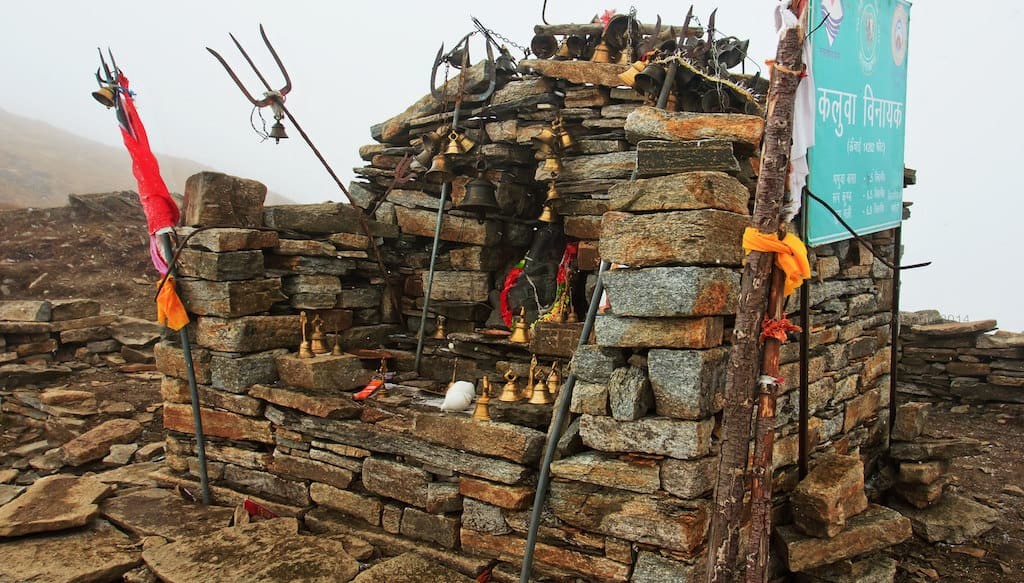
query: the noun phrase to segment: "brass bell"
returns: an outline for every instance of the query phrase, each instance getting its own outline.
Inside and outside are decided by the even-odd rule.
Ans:
[[[287,139],[288,137],[285,131],[283,124],[278,120],[272,125],[268,136],[276,141],[280,141],[282,139]]]
[[[298,358],[305,359],[312,358],[315,356],[310,348],[310,343],[307,339],[306,334],[307,316],[305,311],[300,312],[301,340],[298,350]]]
[[[445,316],[439,314],[436,319],[435,330],[430,338],[442,340],[446,339],[447,335],[445,326],[446,320]]]
[[[610,50],[617,51],[621,51],[629,46],[629,42],[640,38],[640,25],[634,16],[627,14],[616,14],[610,19],[602,37],[602,41],[607,43]]]
[[[491,421],[488,408],[490,397],[489,393],[491,389],[489,378],[485,375],[481,381],[481,395],[477,400],[475,408],[472,415],[472,419],[479,421]]]
[[[600,63],[610,63],[611,61],[610,52],[607,44],[603,40],[598,43],[594,49],[593,54],[590,60],[591,62]]]
[[[566,323],[578,323],[578,316],[570,303],[568,309],[568,313],[566,316]]]
[[[576,35],[568,35],[562,42],[554,56],[558,60],[569,60],[581,57],[586,47],[586,42],[584,38]]]
[[[576,144],[570,133],[565,128],[561,119],[556,119],[552,126],[554,132],[558,139],[560,145],[563,152],[568,151],[574,148]]]
[[[530,44],[531,52],[539,59],[547,59],[555,55],[559,48],[557,40],[554,35],[546,34],[538,34],[533,37]]]
[[[338,356],[342,355],[342,351],[340,345],[340,335],[337,330],[335,330],[333,346],[332,345],[331,355]]]
[[[619,79],[623,81],[623,83],[630,87],[634,86],[636,75],[642,71],[645,66],[642,61],[636,61],[624,72],[618,75]]]
[[[516,384],[517,376],[510,367],[503,375],[506,380],[501,393],[498,400],[502,402],[514,402],[519,400],[518,388]]]
[[[447,157],[443,154],[438,154],[433,156],[431,166],[423,176],[427,180],[436,183],[450,182],[453,176],[448,168]]]
[[[555,362],[550,373],[547,378],[547,389],[549,393],[553,397],[557,395],[562,383],[560,375],[558,372],[557,367],[558,363]]]
[[[645,69],[635,76],[633,88],[638,92],[644,95],[652,96],[659,93],[664,82],[666,74],[664,66],[654,63],[648,65]]]
[[[525,311],[525,307],[522,307],[520,313],[519,318],[514,321],[512,334],[509,337],[509,342],[519,344],[527,344],[531,341],[529,327],[526,321]]]
[[[427,170],[429,163],[430,165],[435,154],[435,152],[425,149],[415,156],[410,163],[410,169],[417,171]]]
[[[546,127],[537,134],[538,135],[532,137],[531,141],[535,146],[542,147],[547,146],[550,150],[554,150],[559,140],[558,136],[553,129]]]
[[[453,130],[449,135],[449,139],[456,144],[460,151],[456,153],[467,153],[477,144],[465,135],[465,133],[457,130]],[[452,153],[451,151],[446,153]]]
[[[494,184],[483,176],[487,165],[481,160],[477,165],[477,176],[466,184],[466,194],[461,203],[457,208],[464,211],[474,213],[481,219],[488,213],[497,213],[500,209],[495,196],[496,188]]]
[[[617,64],[629,64],[633,62],[633,51],[631,47],[627,47],[621,50],[616,60]]]
[[[544,380],[543,381],[538,374],[536,381],[537,382],[533,385],[530,397],[528,401],[531,404],[536,404],[545,405],[551,403],[551,398]]]
[[[322,329],[323,322],[322,318],[317,314],[312,321],[313,331],[311,338],[311,351],[315,354],[324,354],[330,352],[330,350],[326,344],[326,337]]]
[[[545,204],[550,203],[561,198],[559,191],[557,189],[556,184],[554,180],[550,181],[545,201],[544,200]]]
[[[440,127],[438,131],[428,132],[421,137],[424,152],[430,152],[431,156],[437,153],[440,149],[445,137],[444,133],[437,133],[440,131]]]
[[[102,86],[97,91],[92,92],[92,96],[100,103],[108,108],[114,107],[116,103],[115,101],[116,93],[110,86]]]
[[[444,152],[445,155],[459,155],[465,153],[465,151],[460,145],[459,141],[456,139],[457,135],[453,132],[449,139],[447,146]]]
[[[544,205],[541,215],[538,218],[539,221],[547,223],[555,223],[559,221],[559,215],[553,211],[551,205]]]
[[[557,174],[561,172],[563,168],[563,166],[560,158],[556,156],[552,156],[545,159],[545,162],[543,166],[543,170],[553,173]]]

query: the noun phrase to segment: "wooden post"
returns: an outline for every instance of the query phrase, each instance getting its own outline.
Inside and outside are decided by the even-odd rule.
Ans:
[[[754,448],[751,472],[751,526],[745,554],[747,560],[746,583],[767,583],[770,534],[771,527],[772,465],[778,383],[774,380],[778,378],[781,341],[775,338],[765,338],[761,376],[757,383],[758,389],[758,401],[754,435]],[[776,266],[773,271],[768,304],[768,317],[777,321],[784,316],[784,300],[783,293],[785,273]],[[771,382],[765,377],[771,377]]]
[[[725,401],[721,431],[722,439],[709,540],[708,582],[719,583],[737,581],[742,567],[737,561],[753,407],[754,390],[759,373],[759,343],[760,327],[765,311],[774,254],[753,251],[747,257],[743,272],[724,395]],[[801,26],[787,29],[779,44],[768,98],[766,126],[752,225],[764,234],[776,235],[780,225],[779,213],[785,190],[792,134],[793,109],[801,64],[801,49],[804,38]]]

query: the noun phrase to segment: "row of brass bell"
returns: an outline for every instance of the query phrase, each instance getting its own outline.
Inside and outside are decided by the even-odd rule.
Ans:
[[[535,377],[537,361],[535,355],[531,361],[530,374],[524,391],[520,391],[516,382],[519,377],[509,368],[504,375],[506,382],[498,399],[502,402],[516,402],[524,399],[533,404],[549,404],[553,402],[555,397],[560,389],[562,382],[561,376],[557,369],[558,362],[553,364],[547,377],[542,379],[539,375]],[[486,385],[489,387],[489,380]]]

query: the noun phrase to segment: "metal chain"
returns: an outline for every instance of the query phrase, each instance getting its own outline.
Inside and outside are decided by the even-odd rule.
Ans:
[[[531,52],[529,48],[523,46],[513,41],[509,38],[497,32],[490,28],[485,26],[478,20],[476,20],[479,29],[486,36],[493,37],[514,48],[523,52],[525,59],[529,56]]]

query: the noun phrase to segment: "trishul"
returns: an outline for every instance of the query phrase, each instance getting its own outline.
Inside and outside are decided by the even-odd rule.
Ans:
[[[456,101],[475,102],[484,101],[492,95],[496,86],[496,67],[491,43],[487,41],[486,46],[488,59],[485,68],[485,76],[489,81],[488,86],[484,91],[477,93],[464,93],[458,92],[454,95],[448,94],[446,86],[439,90],[436,86],[436,76],[439,66],[453,57],[461,57],[461,67],[464,75],[468,65],[469,59],[468,40],[476,32],[468,34],[459,41],[451,51],[445,54],[443,42],[437,53],[431,73],[431,94],[437,101],[448,102]]]

